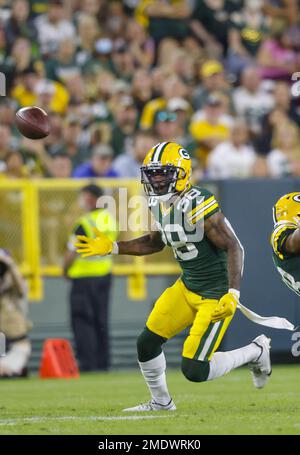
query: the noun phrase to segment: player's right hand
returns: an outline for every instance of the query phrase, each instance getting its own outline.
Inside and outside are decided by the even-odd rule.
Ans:
[[[219,301],[213,313],[212,314],[212,322],[215,323],[225,319],[228,317],[231,317],[234,313],[236,309],[237,305],[239,301],[238,297],[235,293],[231,292],[229,292],[223,296]]]
[[[113,248],[113,243],[106,235],[102,233],[96,228],[93,228],[97,238],[93,238],[82,235],[76,235],[78,241],[73,245],[76,247],[76,251],[80,254],[82,258],[84,258],[96,255],[104,256],[110,254]]]

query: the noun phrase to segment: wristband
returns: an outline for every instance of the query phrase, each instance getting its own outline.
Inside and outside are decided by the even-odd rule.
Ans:
[[[231,293],[236,296],[239,301],[240,295],[240,291],[236,289],[232,288],[231,288],[227,291],[230,293]]]
[[[117,242],[113,242],[113,246],[112,249],[111,254],[119,254],[119,247]]]

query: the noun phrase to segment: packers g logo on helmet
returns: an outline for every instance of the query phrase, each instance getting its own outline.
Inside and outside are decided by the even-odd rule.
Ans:
[[[287,221],[291,222],[295,224],[300,224],[300,192],[293,192],[295,193],[290,193],[283,196],[277,201],[273,208],[273,217],[275,223],[282,221]]]
[[[155,196],[165,200],[169,199],[174,193],[183,191],[188,186],[191,174],[191,159],[187,151],[179,144],[172,142],[163,142],[155,145],[147,154],[141,168],[141,182],[144,186],[145,191],[148,196]]]

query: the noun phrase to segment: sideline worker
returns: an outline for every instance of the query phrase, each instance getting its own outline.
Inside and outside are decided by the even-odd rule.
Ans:
[[[112,257],[82,258],[76,254],[73,244],[76,235],[95,236],[95,229],[104,230],[111,240],[115,240],[117,235],[116,221],[107,209],[97,209],[97,201],[103,194],[101,188],[94,184],[89,184],[81,189],[79,196],[79,204],[87,213],[78,219],[73,228],[68,244],[64,259],[64,275],[72,281],[70,297],[71,320],[78,360],[81,371],[91,371],[108,370],[109,364],[108,309],[110,292],[112,281]]]

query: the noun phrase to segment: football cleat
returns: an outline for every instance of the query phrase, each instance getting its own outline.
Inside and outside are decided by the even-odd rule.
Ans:
[[[254,386],[259,389],[263,388],[267,384],[268,379],[272,372],[270,354],[270,347],[271,339],[266,337],[265,335],[260,335],[251,342],[261,348],[261,352],[257,360],[249,363],[249,367],[251,371],[253,380]]]
[[[174,411],[176,410],[176,406],[172,399],[170,401],[167,405],[163,405],[158,403],[156,403],[153,399],[148,402],[134,407],[123,409],[123,412],[139,412],[160,411]]]

